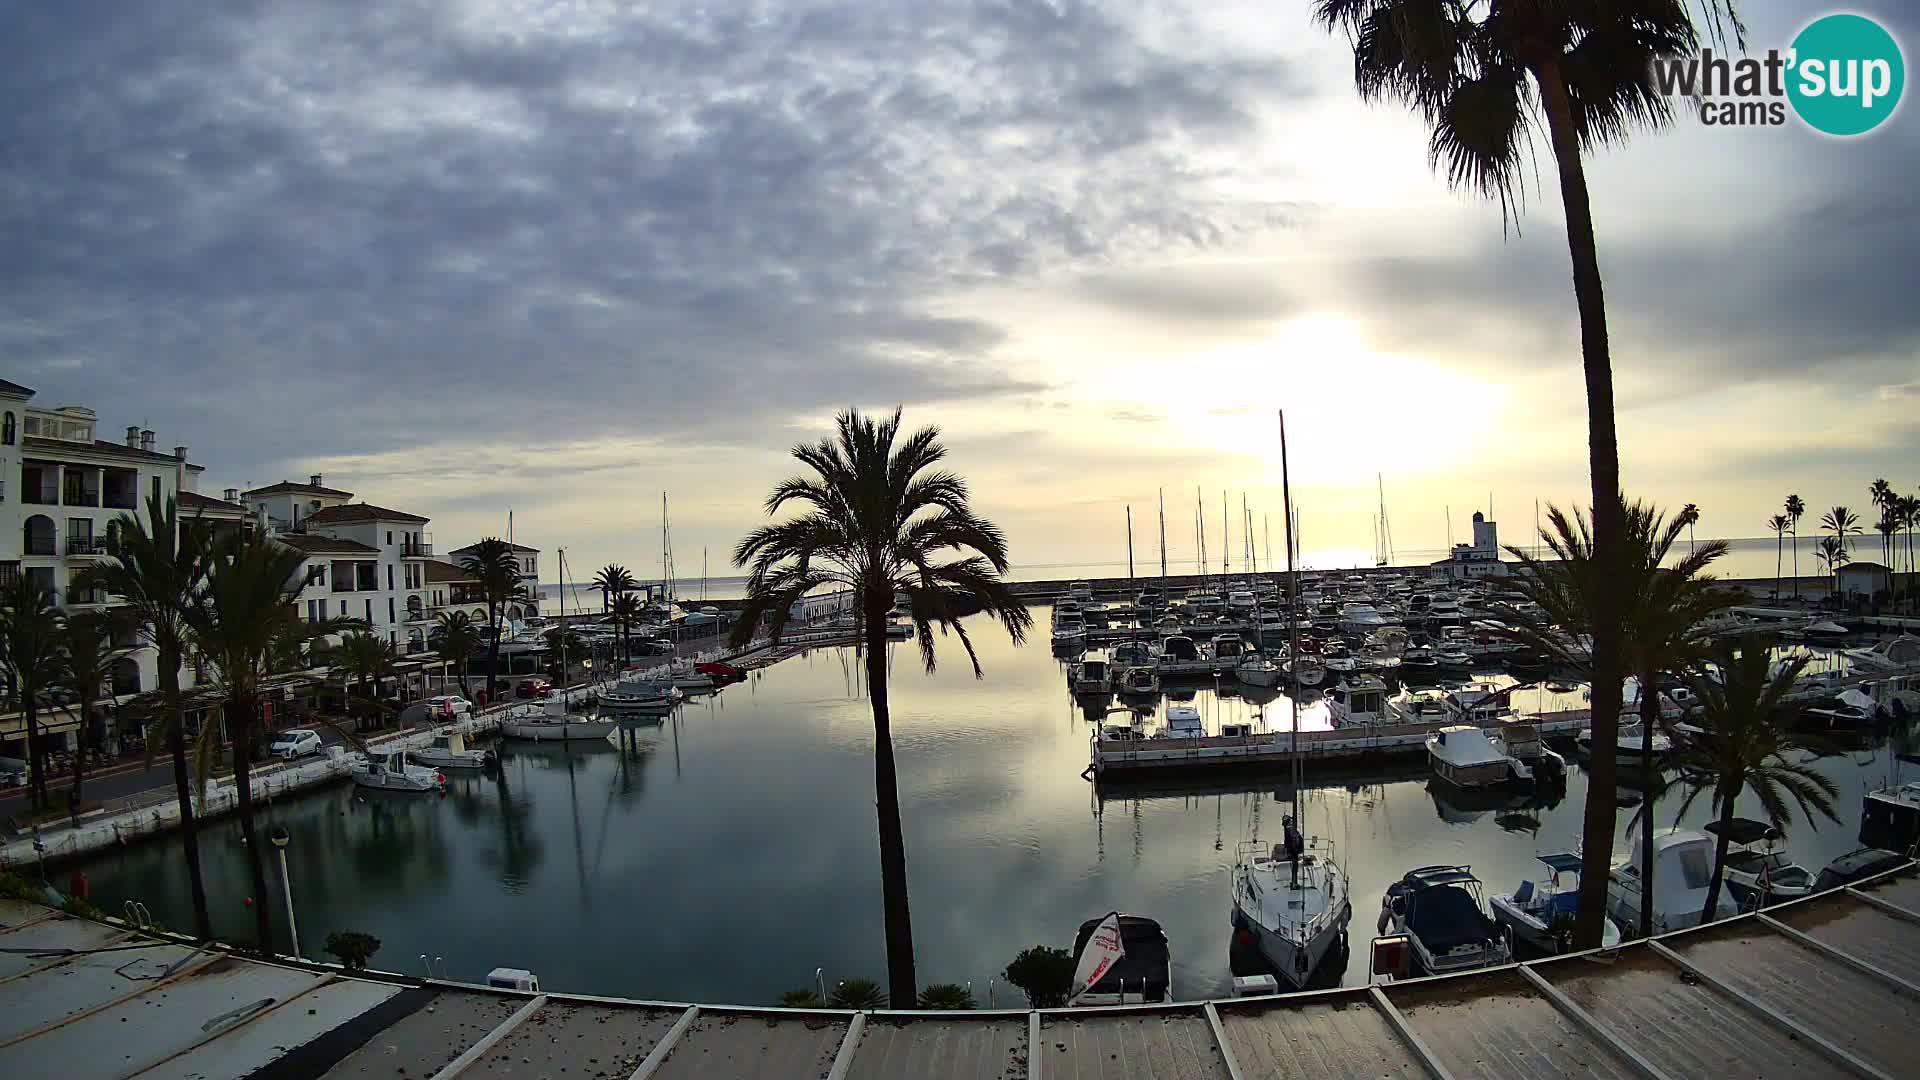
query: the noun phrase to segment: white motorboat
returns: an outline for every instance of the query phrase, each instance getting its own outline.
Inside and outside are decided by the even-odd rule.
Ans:
[[[1251,612],[1257,605],[1257,599],[1255,593],[1251,590],[1244,589],[1229,591],[1226,598],[1226,607],[1231,611],[1237,614]]]
[[[1233,633],[1218,634],[1211,640],[1211,649],[1214,660],[1218,662],[1236,661],[1248,652],[1247,645],[1240,635]]]
[[[503,737],[528,740],[537,742],[605,739],[607,735],[618,727],[617,721],[609,719],[586,719],[574,717],[566,711],[564,700],[556,699],[548,703],[548,708],[511,715],[502,719],[499,730]]]
[[[1397,722],[1398,718],[1390,705],[1385,682],[1376,676],[1365,674],[1356,674],[1343,679],[1326,694],[1334,727],[1362,726]]]
[[[1727,832],[1729,847],[1723,866],[1723,881],[1742,910],[1751,910],[1808,895],[1812,890],[1814,875],[1807,869],[1791,861],[1787,854],[1774,846],[1782,837],[1780,830],[1763,821],[1742,817],[1734,817]],[[1717,837],[1721,834],[1721,823],[1716,820],[1703,825],[1705,831]]]
[[[1481,881],[1472,874],[1469,866],[1435,865],[1409,871],[1386,890],[1377,926],[1379,934],[1400,933],[1411,941],[1415,975],[1446,974],[1505,964],[1512,958],[1508,934],[1487,914]]]
[[[668,680],[631,677],[621,680],[601,694],[600,703],[603,707],[620,710],[653,711],[668,710],[685,695]]]
[[[1095,649],[1085,652],[1071,671],[1071,688],[1075,694],[1101,694],[1110,690],[1110,663],[1107,651]]]
[[[1867,728],[1873,726],[1881,707],[1870,695],[1858,688],[1851,688],[1830,699],[1803,710],[1803,715],[1808,722],[1826,727],[1830,730],[1846,730]]]
[[[1298,654],[1289,658],[1284,665],[1287,676],[1298,686],[1306,688],[1316,687],[1324,683],[1328,675],[1328,670],[1324,662],[1317,656],[1310,654]]]
[[[1257,840],[1238,845],[1232,888],[1234,923],[1254,935],[1256,945],[1275,971],[1296,989],[1302,988],[1327,954],[1345,933],[1352,914],[1349,883],[1334,857],[1331,842],[1308,841],[1298,830],[1292,817],[1284,818],[1285,842],[1268,848]]]
[[[424,766],[439,768],[479,769],[485,767],[494,756],[488,751],[470,748],[466,745],[465,734],[458,726],[447,728],[435,735],[432,744],[411,753],[412,760]]]
[[[350,775],[356,785],[375,789],[418,792],[439,790],[445,783],[445,777],[439,770],[412,763],[406,751],[392,751],[378,756],[355,755],[350,764]]]
[[[1489,895],[1489,907],[1496,923],[1509,929],[1515,941],[1548,954],[1566,951],[1579,907],[1579,879],[1582,863],[1581,856],[1568,852],[1535,856],[1550,869],[1550,876],[1543,880],[1523,880],[1512,893]],[[1602,947],[1611,949],[1621,943],[1620,927],[1609,918],[1604,921]],[[1562,875],[1571,875],[1571,883],[1562,885]]]
[[[1056,610],[1054,617],[1052,631],[1052,642],[1054,647],[1058,649],[1077,647],[1085,638],[1085,620],[1078,612],[1060,612]]]
[[[1118,692],[1129,696],[1157,696],[1161,689],[1159,677],[1155,669],[1148,665],[1127,667],[1122,674]]]
[[[1447,644],[1437,648],[1432,652],[1436,666],[1456,670],[1468,670],[1473,662],[1472,656],[1463,646],[1456,644]]]
[[[1619,725],[1616,740],[1616,757],[1622,759],[1638,759],[1645,755],[1648,746],[1640,723],[1628,723],[1623,720]],[[1671,737],[1664,733],[1656,731],[1652,736],[1651,751],[1653,758],[1663,758],[1673,753],[1674,747]],[[1593,733],[1591,728],[1579,732],[1576,738],[1579,750],[1591,754]]]
[[[1920,782],[1908,782],[1866,793],[1862,798],[1861,841],[1880,848],[1903,851],[1911,850],[1920,840]]]
[[[1344,604],[1338,614],[1338,627],[1342,633],[1365,636],[1388,625],[1386,618],[1371,604],[1360,602]]]
[[[1166,934],[1154,919],[1116,913],[1085,921],[1078,930],[1073,950],[1074,963],[1078,970],[1091,937],[1109,918],[1117,918],[1122,953],[1103,974],[1075,996],[1072,1003],[1077,1006],[1099,1006],[1152,1003],[1171,1000],[1170,948]]]
[[[1857,669],[1873,671],[1886,671],[1920,665],[1920,636],[1903,633],[1899,636],[1883,640],[1870,647],[1843,650],[1842,654],[1848,658]]]
[[[710,689],[717,685],[714,676],[699,670],[691,660],[675,660],[671,666],[670,671],[671,682],[674,687],[682,690],[699,689]]]
[[[1234,672],[1235,678],[1240,682],[1255,687],[1273,687],[1278,685],[1283,673],[1281,667],[1263,655],[1256,653],[1247,653],[1235,667]]]
[[[1430,645],[1408,645],[1400,656],[1400,666],[1411,671],[1429,671],[1439,666],[1435,651]]]
[[[1714,860],[1715,838],[1697,830],[1670,828],[1654,833],[1654,892],[1653,933],[1661,934],[1698,925],[1704,908]],[[1639,926],[1642,879],[1640,843],[1635,843],[1627,859],[1614,862],[1608,885],[1608,914],[1624,927],[1637,930]],[[1724,887],[1715,908],[1716,918],[1738,914],[1738,905]]]
[[[1474,789],[1510,785],[1531,788],[1534,778],[1531,769],[1508,754],[1504,747],[1489,737],[1489,732],[1477,726],[1457,725],[1443,728],[1428,735],[1426,741],[1431,766],[1436,776],[1462,789]]]
[[[1448,691],[1437,689],[1404,690],[1393,698],[1392,706],[1401,718],[1407,723],[1457,723],[1464,719],[1465,715]]]
[[[1203,720],[1197,708],[1189,705],[1170,705],[1166,711],[1164,738],[1204,738],[1206,733]]]
[[[1491,726],[1481,724],[1496,745],[1503,749],[1509,757],[1523,764],[1532,772],[1535,786],[1564,780],[1567,772],[1565,757],[1546,746],[1537,726],[1528,717],[1509,711],[1494,720]]]

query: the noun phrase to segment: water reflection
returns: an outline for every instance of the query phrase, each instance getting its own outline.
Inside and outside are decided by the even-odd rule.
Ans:
[[[771,1002],[825,965],[831,978],[884,976],[872,779],[871,720],[855,660],[843,649],[800,656],[664,716],[623,725],[616,744],[507,744],[497,774],[453,773],[445,796],[332,789],[272,804],[264,816],[293,833],[289,856],[303,939],[313,951],[331,930],[367,930],[385,942],[377,964],[410,970],[417,954],[443,955],[453,976],[476,980],[497,964],[531,968],[553,989],[651,998]],[[1115,909],[1157,918],[1169,935],[1179,995],[1226,995],[1237,969],[1227,880],[1237,842],[1275,839],[1292,793],[1283,775],[1174,785],[1094,785],[1083,780],[1091,722],[1131,708],[1132,701],[1073,702],[1045,648],[1016,649],[985,626],[974,637],[987,678],[977,681],[963,661],[922,676],[910,642],[895,660],[892,705],[921,979],[985,984],[1023,947],[1068,944],[1080,921]],[[1496,892],[1535,872],[1534,855],[1577,845],[1588,778],[1572,768],[1565,790],[1540,799],[1480,798],[1434,787],[1418,759],[1357,772],[1310,771],[1300,797],[1310,831],[1335,841],[1352,883],[1357,927],[1371,927],[1385,886],[1415,865],[1464,862]],[[104,855],[86,866],[104,908],[138,896],[172,926],[191,923],[177,845],[152,842]],[[1898,764],[1875,743],[1818,765],[1840,784],[1844,827],[1796,825],[1786,845],[1795,860],[1816,870],[1853,846],[1862,789],[1882,786]],[[234,936],[252,932],[237,828],[215,821],[203,840],[216,928]],[[1290,709],[1282,692],[1200,682],[1178,690],[1209,726],[1251,720],[1284,730]],[[1540,685],[1521,692],[1520,708],[1579,707],[1577,692]],[[1365,980],[1365,940],[1320,977]],[[1685,790],[1676,784],[1654,802],[1654,821],[1669,825]],[[1164,724],[1166,699],[1142,701],[1145,725]],[[1627,851],[1630,810],[1621,812],[1614,850]],[[1704,798],[1686,816],[1695,825],[1708,815]],[[1325,723],[1308,702],[1302,727]]]

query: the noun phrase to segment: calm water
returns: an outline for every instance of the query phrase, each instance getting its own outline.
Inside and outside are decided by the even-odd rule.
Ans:
[[[442,955],[452,978],[479,979],[493,966],[529,967],[553,990],[664,999],[763,1002],[810,983],[816,965],[833,978],[885,976],[870,763],[871,723],[845,653],[828,650],[785,662],[642,732],[637,754],[600,743],[540,747],[508,743],[500,777],[455,776],[445,797],[333,788],[274,805],[264,816],[291,831],[290,868],[304,946],[314,956],[330,930],[365,930],[383,939],[378,966],[419,972],[418,954]],[[974,628],[987,678],[974,681],[956,641],[944,641],[940,671],[922,676],[912,645],[894,651],[894,719],[921,982],[972,980],[978,993],[1020,949],[1040,942],[1066,947],[1081,920],[1116,909],[1157,917],[1171,936],[1178,996],[1224,995],[1229,989],[1228,873],[1236,842],[1252,833],[1278,839],[1285,779],[1097,792],[1079,777],[1088,760],[1089,722],[1065,692],[1062,667],[1042,646],[1016,649],[989,627]],[[1365,945],[1387,882],[1417,864],[1467,862],[1495,889],[1535,873],[1534,853],[1571,849],[1577,839],[1586,781],[1576,773],[1563,800],[1547,806],[1455,806],[1412,764],[1397,775],[1309,777],[1307,825],[1338,842],[1355,887],[1355,946]],[[137,896],[170,926],[191,923],[176,846],[149,843],[85,865],[103,907]],[[1861,791],[1887,781],[1888,756],[1868,750],[1823,765],[1841,786],[1842,825],[1795,826],[1789,849],[1812,870],[1854,846]],[[203,841],[216,926],[224,935],[251,935],[237,826],[220,822]],[[1211,724],[1258,707],[1202,688],[1194,698]],[[1365,981],[1365,948],[1356,948],[1344,981]],[[1286,701],[1264,706],[1284,726]]]

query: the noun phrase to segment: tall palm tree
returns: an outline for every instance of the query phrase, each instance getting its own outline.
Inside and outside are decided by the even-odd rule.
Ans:
[[[1704,570],[1728,551],[1725,541],[1710,541],[1669,567],[1664,566],[1686,522],[1681,514],[1669,520],[1649,504],[1637,501],[1624,506],[1625,541],[1623,565],[1610,574],[1597,563],[1589,519],[1577,510],[1571,519],[1557,507],[1549,507],[1548,527],[1541,532],[1549,552],[1545,558],[1513,545],[1507,548],[1522,564],[1509,583],[1540,609],[1536,616],[1508,606],[1500,611],[1512,634],[1526,644],[1596,678],[1593,662],[1568,630],[1595,624],[1594,595],[1604,590],[1614,594],[1621,623],[1623,658],[1641,684],[1640,707],[1644,735],[1641,786],[1651,792],[1655,786],[1651,740],[1660,723],[1658,680],[1661,675],[1683,669],[1705,646],[1704,619],[1734,602],[1730,595],[1714,588]],[[1596,889],[1582,888],[1580,916],[1605,909],[1607,872],[1602,868]],[[1651,880],[1643,881],[1642,934],[1651,933]],[[1652,829],[1642,826],[1643,865],[1651,866]],[[1597,707],[1593,715],[1595,752],[1597,756],[1603,719]],[[1602,862],[1611,860],[1611,838],[1598,853]],[[1616,707],[1613,725],[1617,731],[1620,709]]]
[[[304,553],[270,539],[261,532],[251,530],[224,535],[211,550],[204,600],[185,613],[192,645],[219,685],[231,752],[239,815],[251,883],[259,949],[272,951],[269,894],[253,816],[251,766],[262,732],[262,683],[272,671],[277,644],[289,627],[301,621],[295,601],[307,582]]]
[[[519,564],[510,544],[496,537],[489,537],[480,541],[461,561],[461,568],[475,579],[475,583],[487,605],[489,634],[487,645],[489,662],[487,687],[490,700],[498,694],[498,667],[502,617],[508,604],[525,596],[525,591],[519,580]]]
[[[587,657],[588,651],[583,640],[569,627],[557,626],[545,631],[543,638],[556,671],[555,686],[566,686],[568,668]]]
[[[1862,531],[1858,516],[1845,506],[1834,506],[1821,519],[1821,528],[1834,536],[1840,543],[1843,549],[1847,546],[1849,536],[1858,534]]]
[[[1765,638],[1750,636],[1719,648],[1707,673],[1696,673],[1689,681],[1701,704],[1700,724],[1705,730],[1682,755],[1679,762],[1686,773],[1703,779],[1690,789],[1676,816],[1683,816],[1701,792],[1711,789],[1720,824],[1714,865],[1701,923],[1710,922],[1718,904],[1735,805],[1744,793],[1751,792],[1772,825],[1785,833],[1794,818],[1789,798],[1812,825],[1815,813],[1837,822],[1834,804],[1838,789],[1834,782],[1805,763],[1805,756],[1830,752],[1823,742],[1796,732],[1798,708],[1790,696],[1809,657],[1797,656],[1775,665]]]
[[[1768,526],[1771,530],[1776,532],[1776,583],[1773,593],[1777,601],[1780,591],[1779,586],[1784,555],[1784,538],[1789,522],[1785,514],[1776,514],[1768,519]]]
[[[102,694],[110,691],[114,668],[120,661],[132,655],[133,650],[116,646],[113,641],[129,628],[129,619],[121,609],[106,608],[83,611],[69,616],[64,622],[59,642],[61,662],[60,682],[72,692],[77,708],[78,733],[72,780],[72,799],[76,805],[82,796],[84,750],[99,747],[101,740],[95,733],[94,706]]]
[[[1914,544],[1916,528],[1920,528],[1920,497],[1910,496],[1899,496],[1896,505],[1905,535],[1905,561],[1909,577],[1908,598],[1910,607],[1914,599],[1915,548]]]
[[[181,671],[187,656],[187,615],[199,602],[207,574],[208,546],[206,527],[196,518],[181,519],[174,499],[148,498],[145,521],[131,514],[119,514],[107,534],[107,556],[82,572],[76,585],[106,590],[140,627],[145,643],[156,649],[159,687],[165,708],[159,726],[165,730],[180,814],[180,836],[187,863],[197,937],[208,940],[212,935],[207,898],[203,879],[185,743],[185,720],[181,690]]]
[[[398,654],[390,642],[364,629],[357,629],[341,635],[338,655],[340,663],[354,682],[366,688],[367,715],[378,716],[383,715],[382,696],[383,680],[397,674]]]
[[[613,598],[633,591],[638,584],[628,570],[619,564],[608,564],[596,574],[592,587],[602,593],[603,614],[608,614]]]
[[[17,574],[0,599],[0,671],[6,675],[10,692],[9,705],[21,714],[27,736],[31,790],[34,807],[43,809],[49,805],[44,746],[40,728],[41,705],[49,690],[62,680],[63,664],[61,653],[63,617],[53,603],[51,593],[24,573]]]
[[[1875,529],[1881,534],[1882,540],[1883,563],[1888,569],[1890,590],[1893,584],[1892,579],[1897,563],[1895,556],[1896,541],[1901,525],[1901,519],[1896,502],[1890,502],[1882,507],[1880,516],[1875,525]]]
[[[1806,504],[1798,494],[1790,494],[1785,501],[1783,507],[1789,522],[1789,531],[1794,541],[1792,552],[1793,573],[1795,580],[1794,597],[1799,597],[1799,581],[1797,567],[1798,544],[1797,539],[1797,524],[1806,512]]]
[[[1890,484],[1885,478],[1877,478],[1870,484],[1869,491],[1871,504],[1882,511],[1878,523],[1883,525],[1891,518],[1897,497]],[[1891,529],[1880,528],[1883,538],[1883,561],[1890,567],[1892,566]]]
[[[466,611],[440,612],[437,617],[440,643],[437,647],[438,655],[457,667],[462,695],[468,694],[468,670],[472,656],[480,649],[480,634]]]
[[[1841,567],[1851,561],[1851,557],[1840,540],[1835,536],[1822,537],[1815,555],[1827,566],[1827,573],[1832,579],[1831,593],[1837,600],[1841,600],[1838,573]]]
[[[890,725],[886,629],[889,609],[903,596],[917,632],[923,666],[930,672],[935,666],[933,623],[956,634],[979,678],[983,672],[961,616],[977,609],[1000,623],[1016,643],[1024,640],[1032,618],[1001,578],[1008,565],[1005,539],[999,527],[973,513],[965,480],[937,465],[947,456],[936,427],[901,436],[899,410],[880,422],[850,410],[838,416],[836,437],[794,447],[792,454],[812,472],[778,484],[764,504],[770,516],[791,502],[804,508],[797,517],[754,530],[734,550],[734,564],[749,568],[747,602],[730,636],[735,646],[745,645],[766,616],[772,638],[779,641],[795,602],[816,589],[832,587],[849,591],[863,630],[867,685],[875,729],[875,781],[890,996],[897,1001],[915,1000],[916,985],[905,855]]]
[[[1544,125],[1557,167],[1578,309],[1588,417],[1593,541],[1597,557],[1608,568],[1619,558],[1624,529],[1610,352],[1603,289],[1583,156],[1599,146],[1623,140],[1634,127],[1663,125],[1671,114],[1651,75],[1653,59],[1693,51],[1698,38],[1683,0],[1616,0],[1612,3],[1435,3],[1430,0],[1314,0],[1315,20],[1352,37],[1356,85],[1363,97],[1397,99],[1422,113],[1431,130],[1428,156],[1452,184],[1499,200],[1504,215],[1518,215],[1535,132]],[[1621,681],[1619,618],[1610,590],[1598,589],[1593,595],[1594,713],[1609,727],[1617,722]],[[1584,828],[1589,850],[1606,848],[1613,833],[1613,738],[1598,730]],[[1602,927],[1595,916],[1582,921],[1580,947],[1598,946]]]
[[[611,607],[611,611],[620,635],[623,657],[630,664],[632,659],[631,640],[631,630],[634,625],[641,621],[644,614],[644,606],[638,596],[631,592],[623,592],[616,595]]]

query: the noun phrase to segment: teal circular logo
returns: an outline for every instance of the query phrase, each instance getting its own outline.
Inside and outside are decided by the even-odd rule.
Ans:
[[[1889,32],[1873,20],[1856,14],[1829,14],[1804,27],[1793,41],[1787,92],[1794,109],[1803,120],[1818,131],[1834,136],[1854,136],[1870,131],[1887,119],[1896,109],[1904,87],[1904,59],[1898,44]]]

